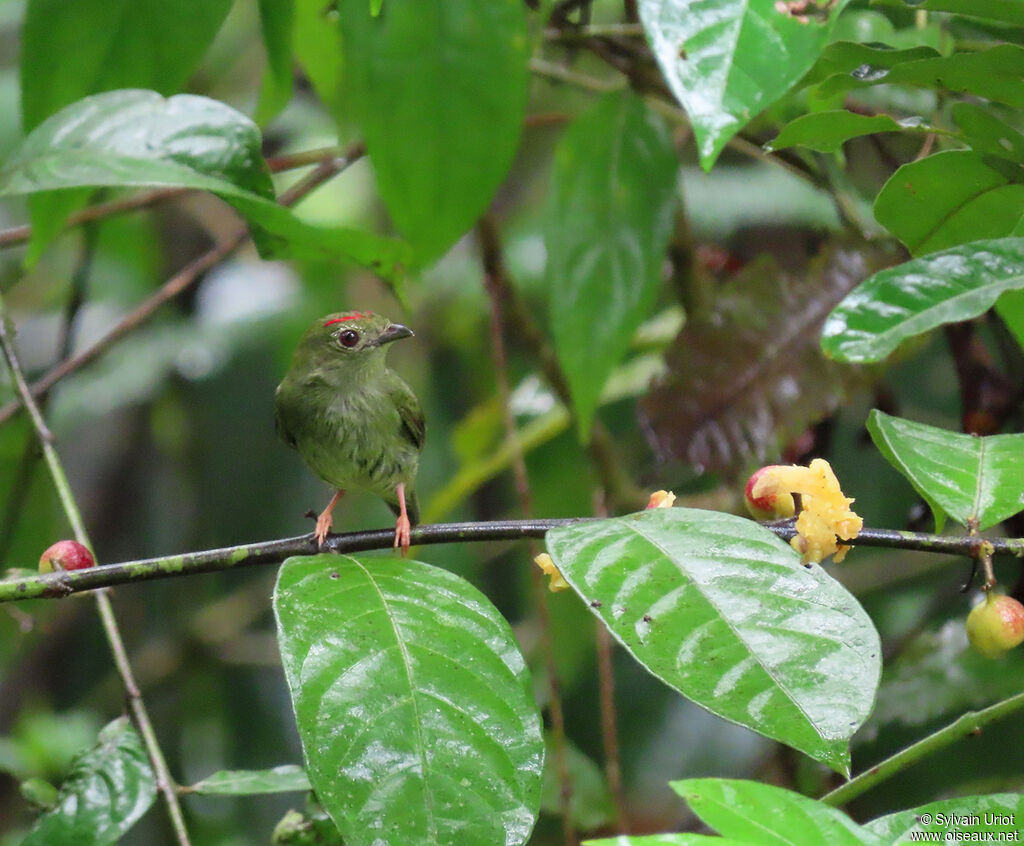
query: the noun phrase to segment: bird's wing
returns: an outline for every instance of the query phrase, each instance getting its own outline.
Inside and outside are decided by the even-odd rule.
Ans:
[[[422,450],[425,440],[426,429],[425,420],[419,401],[410,388],[401,380],[395,379],[390,388],[391,396],[400,416],[402,424],[401,434],[409,440],[418,450]]]
[[[274,406],[275,416],[275,427],[279,437],[288,445],[292,447],[296,447],[296,440],[293,434],[289,430],[283,413],[282,404],[281,387],[279,387],[275,395],[275,402]]]

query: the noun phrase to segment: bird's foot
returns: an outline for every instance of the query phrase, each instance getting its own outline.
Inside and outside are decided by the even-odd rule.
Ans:
[[[322,548],[324,543],[333,523],[333,519],[332,515],[328,510],[320,514],[317,518],[316,526],[314,534],[318,547]]]
[[[406,556],[411,544],[411,524],[407,514],[401,513],[396,521],[394,545],[395,550],[400,548],[402,557]]]

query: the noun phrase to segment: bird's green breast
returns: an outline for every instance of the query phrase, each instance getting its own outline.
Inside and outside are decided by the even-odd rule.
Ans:
[[[332,486],[341,489],[356,487],[371,491],[393,505],[396,501],[395,487],[402,482],[411,490],[418,468],[419,450],[403,433],[403,422],[389,390],[391,380],[402,381],[392,371],[385,371],[383,378],[348,389],[314,379],[300,381],[289,376],[281,383],[276,396],[276,408],[283,434],[293,443],[313,471]]]

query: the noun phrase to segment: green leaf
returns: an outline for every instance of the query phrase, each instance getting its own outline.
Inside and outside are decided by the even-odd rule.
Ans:
[[[901,84],[959,93],[968,93],[1018,108],[1024,108],[1024,47],[1003,44],[978,53],[957,53],[947,57],[937,57],[899,63],[890,69],[866,65],[846,74],[832,76],[819,86],[819,94],[825,97],[880,84]]]
[[[311,789],[310,783],[303,767],[296,765],[282,765],[271,769],[254,770],[221,771],[211,775],[192,786],[190,792],[212,795],[242,795],[265,794],[285,792],[303,792]]]
[[[231,0],[178,0],[173,4],[157,0],[27,0],[21,47],[21,102],[24,130],[28,132],[54,113],[84,96],[121,88],[149,88],[168,95],[179,91],[210,45],[232,5]]]
[[[261,137],[258,129],[248,118],[216,100],[190,95],[179,95],[166,99],[152,91],[124,90],[87,97],[46,120],[25,139],[0,172],[0,195],[34,194],[58,189],[107,186],[127,188],[150,187],[183,187],[210,191],[225,199],[253,223],[279,240],[267,246],[268,252],[303,258],[343,258],[369,266],[385,276],[397,276],[410,256],[403,243],[350,229],[307,225],[274,201],[270,176],[260,153]]]
[[[869,715],[881,667],[878,634],[858,602],[818,566],[803,568],[795,551],[769,531],[750,520],[719,512],[671,508],[554,529],[547,534],[547,548],[561,573],[630,653],[657,677],[709,711],[793,747],[845,774],[849,768],[848,739]]]
[[[832,311],[823,328],[821,346],[827,356],[839,361],[864,363],[883,360],[905,340],[947,323],[964,321],[984,313],[1006,292],[1024,289],[1024,238],[1005,238],[971,243],[918,258],[879,272],[866,279]]]
[[[909,480],[917,492],[929,503],[935,516],[937,530],[941,531],[945,514],[964,525],[976,520],[979,530],[983,531],[1024,510],[1024,434],[1007,434],[982,437],[957,433],[888,415],[876,409],[868,416],[867,427],[875,444],[893,466]]]
[[[340,119],[342,112],[342,96],[340,91],[343,77],[342,45],[339,27],[329,13],[329,7],[320,0],[294,0],[293,42],[292,47],[296,59],[301,65],[318,96],[336,119]]]
[[[817,151],[830,153],[837,152],[845,142],[853,138],[876,133],[912,130],[923,132],[930,131],[920,118],[909,118],[897,121],[886,115],[866,116],[842,110],[813,113],[801,116],[786,125],[776,137],[766,146],[766,150],[773,151],[794,146],[804,146]]]
[[[967,835],[974,833],[1003,833],[1019,836],[1020,828],[1019,822],[1024,816],[1024,796],[1017,793],[1004,793],[961,797],[934,802],[916,808],[887,815],[868,822],[865,827],[888,843],[928,842],[920,834],[937,833],[940,839],[951,830]],[[992,837],[985,840],[995,842]],[[969,837],[960,839],[967,841]]]
[[[688,113],[696,138],[702,166],[709,170],[728,141],[753,118],[789,90],[808,71],[828,42],[835,19],[848,0],[841,0],[821,7],[811,4],[810,19],[802,21],[780,9],[774,0],[640,0],[639,13],[656,59],[671,90]]]
[[[994,21],[1016,26],[1024,26],[1024,5],[1017,0],[904,0],[899,4],[908,9],[947,12]]]
[[[295,13],[295,0],[258,0],[262,37],[267,56],[267,69],[264,76],[256,111],[256,122],[263,125],[279,113],[291,99],[293,82],[291,45]]]
[[[1024,350],[1024,290],[1010,291],[999,299],[996,308],[997,312],[1017,341]]]
[[[584,841],[583,846],[753,846],[748,842],[708,835],[689,833],[671,833],[667,834],[640,836],[631,836],[623,835],[605,839]]]
[[[928,46],[917,46],[905,49],[894,49],[883,44],[865,44],[853,41],[839,41],[828,45],[821,56],[801,82],[802,85],[813,85],[837,75],[848,75],[856,73],[860,75],[871,75],[883,72],[903,63],[938,57],[940,53]]]
[[[139,737],[126,718],[122,717],[110,723],[99,733],[97,746],[76,756],[69,775],[61,786],[57,807],[38,818],[21,846],[113,846],[149,808],[156,795],[155,780],[145,750]]]
[[[876,200],[874,210],[876,219],[905,244],[914,255],[921,255],[972,241],[1011,235],[1024,214],[1024,177],[1019,167],[1002,159],[967,151],[947,151],[901,166],[883,187]]]
[[[975,152],[989,154],[1019,162],[1024,162],[1024,136],[1020,132],[992,114],[992,109],[971,103],[955,103],[952,110],[954,120],[962,130],[967,142]]]
[[[741,839],[767,846],[883,846],[882,839],[855,823],[844,813],[820,802],[776,786],[751,781],[705,778],[671,782],[670,786],[689,803],[692,810],[701,820],[724,836]]]
[[[448,249],[484,211],[508,171],[519,140],[526,107],[529,44],[523,0],[429,0],[389,4],[372,17],[366,0],[339,0],[349,93],[365,138],[382,197],[397,228],[411,241],[421,262],[432,260]]]
[[[311,783],[350,846],[383,842],[468,846],[524,843],[530,834],[538,808],[544,754],[540,723],[527,667],[507,622],[478,590],[450,572],[415,561],[327,554],[289,559],[281,568],[274,597],[282,657]]]
[[[608,95],[573,122],[556,149],[545,234],[550,319],[556,350],[570,386],[581,439],[586,440],[605,381],[627,350],[632,333],[649,314],[656,298],[676,204],[676,157],[665,124],[636,96],[626,92]]]

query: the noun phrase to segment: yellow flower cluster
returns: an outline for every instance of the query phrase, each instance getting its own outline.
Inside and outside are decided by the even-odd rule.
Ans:
[[[821,458],[812,460],[808,468],[796,465],[766,467],[751,489],[751,495],[756,498],[775,491],[783,491],[800,495],[802,507],[796,523],[797,534],[791,541],[791,545],[802,557],[803,563],[818,563],[831,554],[835,562],[842,561],[850,547],[838,542],[842,540],[853,540],[863,527],[863,519],[849,508],[854,500],[845,496],[829,463]]]
[[[568,589],[570,587],[554,563],[551,557],[548,553],[541,553],[534,558],[535,562],[542,571],[550,577],[549,588],[550,592],[555,592]]]

